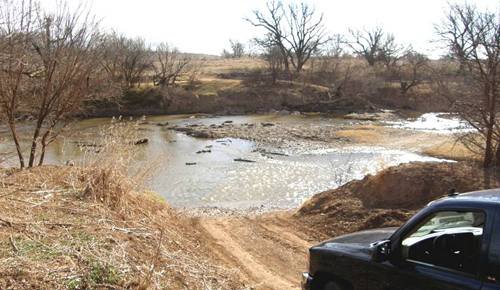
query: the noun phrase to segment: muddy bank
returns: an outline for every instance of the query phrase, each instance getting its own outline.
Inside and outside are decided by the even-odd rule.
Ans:
[[[340,114],[372,112],[377,111],[377,106],[362,97],[352,97],[332,98],[328,92],[328,88],[319,86],[290,83],[279,83],[273,86],[243,83],[238,80],[211,80],[200,83],[199,87],[189,89],[180,87],[163,89],[156,87],[132,89],[124,93],[122,97],[109,101],[90,102],[86,104],[84,109],[80,114],[87,117],[131,116],[173,114],[185,114],[204,113],[228,115],[234,115],[260,113],[285,110],[290,111],[336,113]]]
[[[80,188],[74,188],[69,181],[79,172],[77,167],[43,167],[24,171],[0,169],[0,289],[127,289],[276,289],[300,289],[300,272],[307,270],[307,248],[327,237],[295,222],[288,212],[276,212],[270,213],[254,212],[240,213],[225,211],[214,217],[198,213],[196,217],[174,210],[152,193],[133,193],[125,197],[120,207],[110,207],[98,200],[89,199]]]
[[[451,191],[464,192],[488,188],[493,188],[498,186],[493,177],[489,182],[485,179],[486,175],[478,168],[465,163],[449,163],[415,162],[388,168],[375,175],[368,175],[364,179],[350,182],[339,188],[317,194],[303,204],[293,216],[297,219],[326,234],[332,236],[364,229],[391,226],[398,226],[405,222],[416,211],[434,199],[447,195]]]

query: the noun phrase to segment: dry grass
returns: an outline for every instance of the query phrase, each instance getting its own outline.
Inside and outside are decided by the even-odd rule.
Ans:
[[[204,78],[201,78],[199,85],[195,89],[195,94],[208,96],[210,95],[214,96],[218,95],[218,91],[238,88],[241,84],[241,80],[231,79]]]
[[[74,166],[59,167],[47,166],[20,171],[16,169],[0,170],[0,289],[229,289],[242,288],[240,282],[235,282],[237,274],[223,267],[203,244],[203,237],[192,231],[191,220],[182,218],[155,194],[139,191],[140,181],[146,174],[143,170],[130,169],[135,150],[129,138],[135,138],[133,125],[117,122],[102,131],[102,143],[87,147],[86,158]]]
[[[426,155],[434,157],[462,161],[470,161],[474,162],[480,160],[481,157],[469,150],[462,144],[456,141],[456,136],[450,135],[421,132],[389,128],[377,125],[363,125],[349,129],[337,131],[336,136],[348,139],[354,143],[389,147],[390,148],[417,150]]]
[[[380,138],[380,134],[379,127],[372,125],[364,125],[366,126],[361,126],[351,129],[341,130],[336,132],[336,136],[343,138],[346,138],[353,141],[357,143],[376,143]]]
[[[264,60],[256,58],[250,58],[228,59],[219,58],[215,59],[209,59],[204,62],[203,69],[204,75],[209,75],[218,74],[229,73],[237,71],[245,71],[258,69],[262,69],[266,68],[266,63]]]
[[[8,160],[15,156],[16,155],[12,152],[0,152],[0,167],[4,166],[7,162],[7,160]],[[2,141],[1,139],[0,142]]]
[[[457,142],[450,141],[449,142],[445,142],[433,145],[425,149],[424,149],[423,153],[427,155],[436,157],[441,158],[456,160],[463,161],[480,161],[481,157],[468,149],[462,144]]]
[[[133,191],[141,190],[145,180],[154,172],[157,164],[150,163],[146,166],[133,166],[141,149],[135,143],[141,139],[138,128],[139,124],[136,122],[129,122],[113,119],[110,125],[101,128],[94,140],[98,140],[100,142],[81,147],[84,152],[84,158],[75,164],[80,168],[79,173],[82,176],[73,177],[72,186],[78,188],[84,197],[90,199],[99,201],[111,207],[120,207],[121,205],[123,196]]]

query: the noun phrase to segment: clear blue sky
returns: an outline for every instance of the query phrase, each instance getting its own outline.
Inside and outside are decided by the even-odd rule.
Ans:
[[[171,43],[184,52],[218,54],[227,46],[230,38],[245,42],[255,36],[260,32],[242,19],[251,15],[252,10],[264,8],[266,0],[87,0],[82,0],[91,5],[93,11],[101,21],[102,26],[116,30],[132,37],[140,36],[153,45],[163,41]],[[387,31],[392,32],[400,42],[412,45],[421,51],[434,56],[436,52],[435,45],[428,43],[434,39],[434,24],[441,20],[448,2],[461,3],[465,1],[444,0],[306,0],[325,14],[327,30],[331,33],[347,33],[348,27],[359,28],[380,25]],[[500,2],[496,0],[476,0],[470,2],[483,9],[499,12]],[[45,7],[54,7],[58,0],[41,0]],[[81,1],[68,0],[72,6]]]

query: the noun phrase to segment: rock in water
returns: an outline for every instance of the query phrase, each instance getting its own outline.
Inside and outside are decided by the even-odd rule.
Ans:
[[[257,161],[245,159],[241,158],[237,158],[233,160],[236,162],[245,162],[250,163],[254,163]]]
[[[148,138],[145,138],[137,140],[134,144],[135,145],[147,144],[149,142]]]

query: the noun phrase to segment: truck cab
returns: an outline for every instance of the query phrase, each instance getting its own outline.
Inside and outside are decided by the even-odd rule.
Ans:
[[[303,274],[302,288],[308,290],[487,290],[500,289],[500,189],[452,195],[432,202],[399,228],[387,228],[364,231],[338,237],[310,248],[309,272]]]

